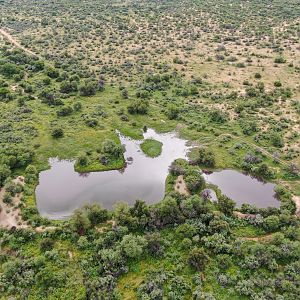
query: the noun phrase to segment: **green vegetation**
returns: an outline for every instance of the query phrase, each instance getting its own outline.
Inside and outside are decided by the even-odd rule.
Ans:
[[[0,68],[0,299],[174,299],[299,299],[300,252],[299,221],[293,196],[300,196],[300,150],[299,146],[300,102],[299,1],[240,0],[130,1],[122,3],[116,0],[57,1],[1,0],[1,6]],[[175,131],[194,145],[188,160],[177,159],[169,168],[164,199],[159,204],[149,205],[140,200],[131,207],[121,202],[112,212],[92,204],[75,211],[70,220],[52,221],[41,217],[36,207],[35,192],[40,171],[49,168],[48,159],[56,157],[75,161],[75,170],[81,173],[125,168],[124,149],[120,142],[118,133],[140,140],[146,127],[162,132]],[[218,202],[211,202],[202,192],[206,185],[200,169],[233,168],[279,184],[275,192],[281,202],[280,208],[261,209],[245,204],[236,213],[235,203],[217,190]],[[147,140],[140,146],[147,155],[155,157],[161,153],[163,145],[156,140]],[[178,175],[183,176],[188,194],[178,194],[173,190]],[[8,228],[5,217],[10,216]]]
[[[140,146],[142,150],[147,156],[152,157],[157,157],[161,154],[163,145],[162,143],[153,139],[147,139],[143,141]]]

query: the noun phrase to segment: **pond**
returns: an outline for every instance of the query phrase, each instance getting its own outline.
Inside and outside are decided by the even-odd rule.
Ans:
[[[92,203],[96,202],[102,205],[103,208],[111,209],[115,203],[125,201],[131,205],[138,199],[142,199],[150,204],[159,202],[163,199],[165,190],[165,181],[168,174],[168,167],[176,158],[186,158],[190,147],[187,145],[187,141],[179,138],[176,133],[157,134],[153,129],[149,129],[144,134],[144,139],[153,138],[163,143],[161,156],[155,158],[151,158],[144,155],[140,148],[141,141],[133,140],[127,137],[120,135],[121,144],[125,145],[126,151],[124,155],[128,160],[127,167],[123,170],[116,170],[101,172],[96,172],[85,174],[80,174],[74,171],[74,161],[50,159],[50,169],[40,173],[39,182],[36,191],[37,208],[42,216],[52,219],[62,219],[70,215],[77,208],[81,207],[86,203]]]
[[[41,215],[50,219],[63,219],[71,215],[73,211],[87,203],[97,203],[110,210],[116,203],[124,201],[131,205],[138,199],[144,200],[149,204],[157,203],[163,199],[165,190],[165,181],[168,174],[168,168],[173,161],[178,158],[186,158],[190,147],[185,140],[178,137],[176,133],[159,134],[150,129],[144,134],[144,139],[153,138],[163,143],[161,156],[154,158],[147,157],[139,148],[142,141],[136,140],[120,135],[121,143],[126,147],[125,157],[128,165],[122,170],[116,170],[81,174],[74,171],[74,161],[50,159],[50,169],[39,173],[39,184],[36,189],[36,197],[37,207]],[[236,201],[238,206],[244,203],[254,204],[259,207],[279,206],[279,202],[274,197],[274,184],[260,182],[256,179],[233,170],[225,170],[203,175],[208,182],[217,185],[224,194]]]
[[[204,174],[203,175],[207,183],[211,183],[218,186],[218,187],[222,192],[224,194],[235,201],[239,208],[243,203],[247,203],[255,206],[259,208],[274,207],[280,207],[280,202],[276,199],[274,189],[275,185],[271,183],[266,183],[256,178],[249,175],[244,174],[234,170],[223,170]]]

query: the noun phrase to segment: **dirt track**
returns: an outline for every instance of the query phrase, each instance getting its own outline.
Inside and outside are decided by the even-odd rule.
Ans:
[[[39,56],[32,51],[22,46],[13,36],[3,29],[1,27],[0,32],[1,36],[5,39],[7,40],[16,47],[22,50],[28,54],[32,56],[38,57]]]

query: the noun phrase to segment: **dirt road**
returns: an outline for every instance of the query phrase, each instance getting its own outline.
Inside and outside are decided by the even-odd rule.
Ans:
[[[38,57],[39,56],[32,51],[28,49],[23,46],[9,33],[2,28],[0,28],[0,34],[3,38],[7,40],[16,47],[22,50],[28,54],[32,56]]]

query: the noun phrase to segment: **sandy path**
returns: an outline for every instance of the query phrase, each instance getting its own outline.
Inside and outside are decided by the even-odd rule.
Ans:
[[[270,241],[272,238],[274,234],[272,232],[271,234],[263,235],[265,236],[255,237],[246,237],[242,238],[245,240],[254,241],[261,241],[265,242],[266,241]]]
[[[32,227],[28,225],[22,220],[20,208],[18,206],[21,200],[23,193],[16,194],[16,195],[13,199],[11,204],[7,204],[3,202],[3,197],[5,194],[5,188],[1,188],[0,191],[0,228],[4,228],[9,230],[13,228],[20,229],[32,229],[38,233],[41,233],[47,231],[52,231],[57,228],[53,226],[44,227],[44,226],[37,227],[33,229]],[[14,183],[24,186],[24,176],[20,176],[13,180]]]
[[[295,202],[296,206],[296,214],[299,218],[300,216],[300,196],[293,196],[293,201]]]
[[[39,56],[32,51],[26,48],[19,43],[13,36],[3,29],[1,27],[0,32],[0,33],[4,39],[8,40],[9,42],[18,48],[22,50],[28,54],[32,56],[38,57]]]
[[[20,215],[20,209],[16,206],[18,206],[23,193],[17,194],[16,195],[13,199],[11,204],[7,204],[3,202],[3,197],[5,193],[5,188],[2,188],[0,192],[0,204],[1,208],[0,215],[0,227],[9,229],[13,227],[20,228],[25,228],[28,226],[22,222]],[[24,177],[19,176],[13,181],[18,184],[24,185]]]

